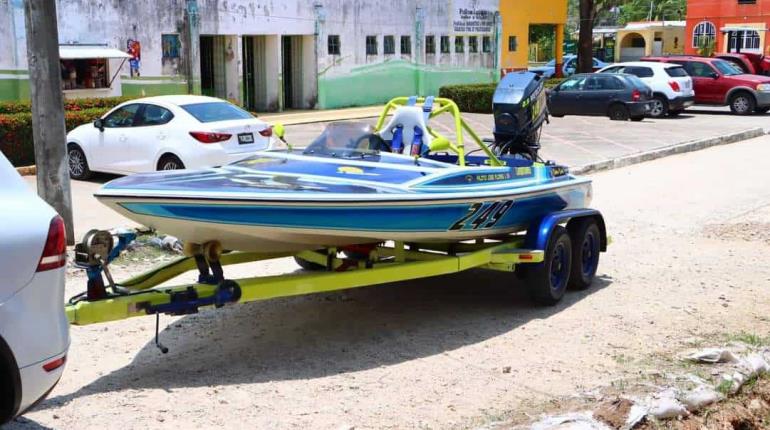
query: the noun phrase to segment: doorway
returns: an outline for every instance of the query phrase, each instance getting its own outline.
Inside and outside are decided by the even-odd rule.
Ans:
[[[298,109],[303,107],[302,72],[303,57],[302,42],[302,36],[282,36],[281,40],[282,58],[282,75],[283,83],[282,88],[284,109]]]
[[[222,98],[227,98],[225,75],[225,38],[221,36],[200,36],[200,55],[201,77],[201,94],[208,96]]]
[[[254,36],[243,36],[243,63],[243,73],[242,71],[244,85],[243,90],[243,102],[246,109],[253,111],[257,110],[257,85],[256,81],[257,77],[256,73],[255,46],[256,41]]]

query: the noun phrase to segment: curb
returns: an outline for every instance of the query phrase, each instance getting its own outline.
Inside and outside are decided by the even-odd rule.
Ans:
[[[766,135],[764,128],[758,127],[738,132],[715,137],[683,142],[651,150],[645,152],[637,153],[573,168],[570,168],[570,173],[581,175],[591,173],[620,168],[673,155],[696,151],[712,147],[734,143]]]

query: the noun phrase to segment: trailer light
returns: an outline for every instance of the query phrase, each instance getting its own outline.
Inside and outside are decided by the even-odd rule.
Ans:
[[[66,355],[61,357],[47,363],[42,366],[45,371],[47,372],[51,372],[59,368],[65,364],[66,360]]]
[[[194,131],[189,133],[191,136],[200,142],[206,144],[216,143],[226,141],[230,139],[232,135],[226,133],[206,132],[202,132]]]

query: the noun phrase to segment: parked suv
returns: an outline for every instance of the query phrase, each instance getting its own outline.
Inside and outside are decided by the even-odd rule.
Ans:
[[[646,62],[625,62],[611,65],[602,69],[597,73],[625,73],[637,76],[653,90],[653,98],[649,115],[655,118],[663,117],[667,115],[674,116],[678,115],[688,107],[694,104],[695,95],[692,80],[683,67],[677,64]]]
[[[681,64],[692,78],[695,92],[695,103],[705,105],[728,105],[734,114],[745,115],[755,113],[767,113],[770,109],[770,77],[746,74],[742,73],[736,66],[722,59],[690,56],[672,56],[668,57],[646,57],[641,60],[650,61]]]
[[[627,74],[578,74],[567,79],[548,93],[548,105],[551,116],[560,117],[567,115],[588,115],[607,116],[611,119],[625,121],[629,119],[633,121],[641,121],[649,113],[652,96],[652,90],[636,76]]]
[[[0,203],[2,207],[0,214],[0,241],[3,247],[0,269],[2,276],[0,283],[0,426],[29,409],[49,393],[62,375],[70,340],[69,327],[63,306],[65,281],[66,243],[64,223],[53,209],[32,192],[4,156],[0,153]]]

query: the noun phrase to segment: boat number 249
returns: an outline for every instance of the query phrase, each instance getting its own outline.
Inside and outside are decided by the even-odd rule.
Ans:
[[[513,205],[513,201],[508,200],[488,203],[475,203],[470,206],[467,213],[450,227],[450,230],[467,230],[486,229],[494,227]]]

